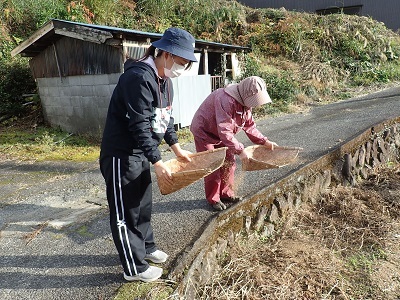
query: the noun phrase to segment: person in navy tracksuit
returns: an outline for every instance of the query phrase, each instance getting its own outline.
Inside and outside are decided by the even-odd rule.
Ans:
[[[159,263],[165,262],[168,257],[166,253],[158,249],[155,243],[151,224],[152,204],[152,183],[150,169],[151,163],[157,175],[168,181],[172,180],[169,168],[163,162],[158,147],[163,139],[171,148],[177,157],[182,157],[190,161],[189,152],[180,148],[174,126],[174,121],[172,115],[172,108],[173,90],[170,78],[178,76],[197,61],[194,54],[195,40],[191,34],[179,28],[173,27],[166,30],[160,40],[153,42],[141,59],[137,60],[128,59],[124,66],[124,72],[120,77],[112,95],[108,110],[107,117],[102,139],[100,158],[100,169],[106,184],[106,192],[109,205],[111,231],[124,271],[124,278],[129,281],[138,280],[149,282],[158,279],[162,274],[162,268],[149,265],[148,261]]]

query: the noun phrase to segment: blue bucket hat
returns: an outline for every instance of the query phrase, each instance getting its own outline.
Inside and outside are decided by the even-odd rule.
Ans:
[[[161,50],[165,51],[193,62],[198,62],[194,54],[195,40],[193,36],[185,30],[175,27],[171,27],[165,31],[161,39],[152,43],[153,46]]]

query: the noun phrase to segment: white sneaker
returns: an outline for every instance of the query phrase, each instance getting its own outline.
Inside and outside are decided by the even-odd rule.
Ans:
[[[154,263],[162,263],[166,261],[168,257],[168,255],[164,252],[160,250],[157,250],[153,252],[145,255],[145,259],[152,261]]]
[[[124,279],[128,281],[134,281],[139,280],[145,282],[151,282],[156,280],[160,278],[163,272],[163,269],[155,266],[149,266],[149,267],[146,271],[137,274],[133,276],[126,275],[124,272]]]

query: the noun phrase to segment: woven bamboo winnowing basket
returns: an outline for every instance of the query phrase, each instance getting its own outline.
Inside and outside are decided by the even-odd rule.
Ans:
[[[299,153],[304,148],[296,147],[275,146],[273,151],[262,145],[254,145],[245,148],[244,150],[248,155],[249,158],[248,161],[242,164],[242,170],[246,171],[263,170],[263,169],[278,168],[282,167],[291,163],[296,159]]]
[[[210,174],[222,166],[225,159],[227,147],[190,154],[191,161],[189,162],[180,158],[176,158],[163,162],[171,169],[172,183],[170,183],[157,176],[157,180],[160,191],[162,195],[169,194],[185,187]]]

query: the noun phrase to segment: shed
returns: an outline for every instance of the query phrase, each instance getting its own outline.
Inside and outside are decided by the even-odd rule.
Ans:
[[[19,45],[11,51],[12,56],[20,55],[31,58],[29,62],[32,73],[37,83],[46,121],[53,126],[58,126],[64,130],[74,133],[88,133],[95,136],[101,136],[104,127],[106,115],[110,98],[119,77],[123,71],[123,65],[127,57],[138,58],[142,56],[152,41],[159,40],[163,34],[145,32],[114,27],[74,22],[56,19],[52,19]],[[194,64],[189,74],[173,79],[175,94],[173,107],[175,122],[178,127],[188,126],[195,111],[208,94],[213,90],[224,85],[227,78],[235,79],[240,73],[237,54],[248,52],[251,48],[211,42],[195,39],[195,54],[199,62]]]

